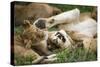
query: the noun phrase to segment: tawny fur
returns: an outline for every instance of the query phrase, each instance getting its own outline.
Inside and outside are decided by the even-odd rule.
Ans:
[[[14,14],[15,16],[14,17],[15,25],[19,25],[23,24],[23,20],[28,20],[32,21],[32,23],[37,19],[41,17],[42,17],[46,18],[57,14],[61,12],[61,10],[55,7],[50,6],[47,4],[35,3],[31,3],[27,5],[16,5],[15,3],[14,8]]]
[[[35,27],[34,25],[30,24],[31,23],[27,20],[25,20],[23,26],[24,30],[22,34],[18,35],[15,35],[14,38],[14,46],[13,44],[12,49],[14,49],[13,53],[16,55],[19,55],[17,56],[25,58],[29,56],[33,57],[32,60],[33,60],[32,63],[36,64],[37,63],[41,63],[42,61],[42,63],[46,60],[48,60],[49,63],[49,61],[52,62],[57,59],[53,58],[51,59],[55,59],[53,60],[49,60],[52,58],[45,57],[47,56],[45,55],[50,55],[50,52],[47,47],[46,37],[45,32]],[[39,52],[42,54],[37,53]],[[57,54],[53,55],[56,56],[56,55]],[[16,65],[16,62],[15,63]]]
[[[47,49],[47,41],[46,41],[47,40],[47,36],[49,35],[46,33],[47,32],[36,27],[35,25],[30,24],[30,22],[27,20],[24,21],[25,24],[24,26],[25,26],[24,32],[22,33],[22,38],[23,38],[25,44],[26,43],[26,47],[29,48],[33,47],[34,49],[39,50],[39,53],[41,51],[41,53],[47,55],[50,53],[49,50]],[[26,25],[26,26],[25,26]]]
[[[83,44],[84,48],[88,51],[91,52],[97,52],[97,39],[95,38],[86,38],[85,40],[84,38]]]
[[[25,58],[30,57],[31,57],[33,61],[31,62],[35,64],[36,63],[38,63],[46,57],[43,57],[41,56],[33,50],[31,49],[27,49],[25,46],[23,39],[19,36],[14,36],[14,46],[13,44],[12,48],[14,55],[14,64],[16,65],[16,58],[15,60],[16,57],[15,56],[22,57],[25,59]],[[34,62],[35,61],[37,62]]]

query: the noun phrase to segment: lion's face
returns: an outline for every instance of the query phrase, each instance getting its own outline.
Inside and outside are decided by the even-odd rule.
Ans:
[[[64,46],[64,44],[66,41],[66,34],[64,30],[59,30],[61,31],[58,31],[53,34],[52,34],[50,38],[51,38],[51,42],[53,42],[57,47],[61,47],[63,44]]]

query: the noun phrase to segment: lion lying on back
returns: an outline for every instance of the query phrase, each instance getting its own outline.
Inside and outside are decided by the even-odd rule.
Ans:
[[[62,29],[66,31],[66,33],[68,33],[71,38],[76,41],[82,41],[82,42],[86,39],[90,38],[94,38],[97,34],[97,22],[91,17],[95,17],[96,20],[96,14],[95,16],[93,15],[92,14],[97,12],[90,13],[90,14],[86,13],[80,13],[80,10],[76,8],[77,9],[75,9],[68,11],[62,13],[48,18],[40,18],[37,20],[36,21],[37,23],[40,19],[43,20],[46,25],[47,28],[52,28],[50,27],[59,26],[57,27],[61,30]],[[85,48],[90,45],[91,46],[89,43],[82,43],[85,45],[83,45]],[[96,48],[92,50],[94,50],[95,53]],[[93,45],[96,47],[96,44]],[[93,39],[95,42],[97,41]],[[91,39],[90,42],[92,42]]]

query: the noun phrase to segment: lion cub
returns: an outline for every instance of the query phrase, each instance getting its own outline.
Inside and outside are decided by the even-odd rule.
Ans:
[[[24,23],[23,27],[24,25],[24,32],[22,33],[22,37],[24,40],[24,41],[26,48],[32,48],[36,50],[38,53],[39,51],[40,56],[41,54],[45,55],[49,55],[51,53],[47,48],[47,39],[48,33],[47,35],[46,31],[42,30],[37,27],[35,27],[37,26],[33,24],[33,25],[27,20],[25,20]]]
[[[19,61],[18,62],[16,57],[20,57],[18,58],[22,57],[20,58],[25,59],[29,57],[31,58],[32,62],[31,61],[32,64],[45,63],[53,62],[53,61],[57,60],[56,55],[57,54],[52,54],[48,56],[42,55],[44,56],[41,56],[35,51],[30,48],[31,49],[27,49],[23,44],[24,44],[23,39],[19,36],[14,36],[14,45],[12,47],[12,53],[14,56],[14,61],[11,62],[12,64],[17,65],[19,64],[17,64]],[[29,62],[29,61],[25,61],[24,64],[30,63]],[[41,52],[41,51],[40,50],[40,52]]]
[[[14,61],[13,62],[16,66],[17,59],[16,61],[16,56],[26,58],[30,56],[31,56],[33,61],[31,62],[35,64],[38,63],[46,63],[51,62],[57,59],[58,58],[53,58],[57,55],[55,54],[50,54],[52,53],[48,50],[47,46],[47,42],[46,39],[47,39],[46,35],[47,35],[45,31],[44,30],[40,30],[40,29],[36,27],[36,25],[29,24],[31,23],[27,20],[25,20],[23,26],[24,30],[22,34],[20,35],[14,35],[14,45],[12,45],[12,54],[14,54]],[[47,55],[49,56],[46,56]]]

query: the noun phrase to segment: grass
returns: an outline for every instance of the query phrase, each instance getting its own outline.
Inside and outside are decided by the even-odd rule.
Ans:
[[[63,5],[55,4],[50,4],[50,5],[58,8],[62,10],[62,11],[66,11],[71,10],[75,8],[81,9],[80,10],[80,12],[91,12],[94,7],[90,6],[86,6],[78,5],[71,5],[61,4]]]
[[[73,62],[88,61],[93,61],[97,60],[97,56],[96,53],[91,52],[87,52],[82,48],[78,48],[73,50],[64,49],[66,50],[62,50],[58,51],[60,50],[54,51],[57,53],[57,57],[58,59],[54,62],[52,63],[60,63]],[[71,5],[67,5],[63,4],[64,5],[55,4],[51,4],[49,5],[54,6],[59,8],[63,11],[65,11],[70,10],[75,8],[79,8],[81,12],[91,12],[93,8],[94,7],[89,6],[85,6],[73,5],[75,6]],[[27,57],[27,58],[20,57],[16,55],[15,60],[16,58],[16,64],[19,65],[28,64],[32,64],[31,62],[31,60],[32,62],[31,57]],[[15,30],[14,33],[19,34],[23,32],[21,31],[23,31],[21,27],[15,27],[14,30]],[[48,30],[50,31],[57,30],[57,28],[52,28],[50,29]]]
[[[18,55],[15,55],[14,59],[16,59],[16,61],[15,65],[25,65],[28,64],[26,65],[32,64],[33,58],[32,56],[23,57]]]
[[[59,58],[55,61],[49,64],[56,63],[63,63],[76,62],[90,61],[96,61],[97,59],[97,54],[93,52],[88,52],[86,51],[82,48],[76,48],[78,49],[70,50],[66,49],[62,50],[57,50],[53,52],[57,53],[57,58]],[[16,65],[27,65],[32,64],[32,58],[33,57],[29,56],[25,58],[21,57],[17,55],[15,55],[16,63]]]
[[[82,61],[80,62],[85,61],[90,61],[97,60],[96,57],[97,57],[96,53],[90,52],[85,51],[83,48],[76,48],[78,49],[70,50],[66,49],[62,51],[57,54],[58,59],[57,59],[56,63],[60,63],[71,62],[79,62]]]
[[[19,35],[17,34],[21,34],[23,30],[22,26],[18,26],[20,27],[14,27],[14,34]]]

